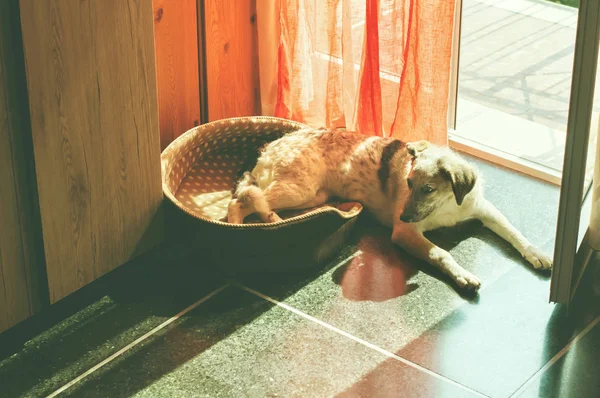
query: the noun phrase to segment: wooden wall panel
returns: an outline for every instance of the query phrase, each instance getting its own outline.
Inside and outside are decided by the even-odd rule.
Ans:
[[[18,10],[18,0],[0,0],[0,332],[25,319],[37,311],[44,302],[41,271],[43,267],[40,238],[39,221],[36,217],[36,207],[35,181],[26,91],[26,87]]]
[[[194,126],[200,124],[200,103],[198,38],[196,0],[154,0],[154,28],[158,85],[159,114],[161,145],[162,150],[175,138]]]
[[[152,2],[145,0],[21,0],[21,16],[34,149],[48,278],[51,303],[56,301],[123,263],[160,240],[163,231],[159,209],[162,199],[160,172],[160,141],[158,119]]]
[[[215,120],[230,117],[253,115],[258,115],[260,111],[260,98],[257,41],[256,12],[256,0],[237,1],[234,8],[231,1],[215,0],[205,0],[205,19],[204,23],[208,95],[208,114],[209,120]]]

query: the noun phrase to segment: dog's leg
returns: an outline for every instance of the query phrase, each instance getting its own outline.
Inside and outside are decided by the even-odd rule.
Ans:
[[[430,242],[413,224],[401,223],[395,223],[392,235],[392,241],[414,256],[421,259],[438,268],[443,272],[451,277],[460,287],[475,290],[479,289],[481,283],[477,277],[459,265],[448,252]]]
[[[255,184],[255,180],[253,176],[250,172],[245,172],[243,176],[238,183],[234,194],[234,198],[229,202],[227,219],[229,223],[236,224],[242,224],[245,218],[256,211],[254,202],[259,200],[262,196],[262,192]]]
[[[281,219],[276,213],[272,211],[265,196],[263,191],[257,186],[253,185],[244,185],[240,184],[236,192],[237,197],[231,200],[228,207],[228,223],[241,224],[247,216],[257,212],[263,222],[274,222],[281,221]]]
[[[256,186],[252,185],[245,186],[236,191],[238,197],[230,202],[228,212],[228,222],[233,223],[242,223],[244,218],[249,215],[256,212],[264,222],[274,222],[282,220],[273,210],[280,210],[303,209],[314,207],[325,203],[329,197],[325,191],[321,190],[316,190],[309,187],[283,181],[274,181],[263,191]]]
[[[552,265],[552,259],[547,256],[527,240],[506,218],[493,204],[485,200],[482,206],[480,206],[476,216],[484,225],[509,243],[530,263],[537,269],[550,269]]]
[[[319,206],[325,204],[329,198],[329,196],[325,190],[319,190],[313,199],[296,206],[284,208],[287,210],[296,210],[307,209]],[[278,209],[282,209],[273,205],[273,208]]]
[[[269,206],[272,209],[280,210],[303,209],[313,207],[325,203],[328,198],[326,191],[314,189],[314,188],[284,181],[274,181],[265,191],[265,196]]]
[[[228,207],[228,212],[227,219],[228,223],[235,224],[242,224],[246,217],[254,212],[253,208],[241,202],[237,199],[232,199]]]
[[[268,188],[264,192],[256,186],[251,186],[245,192],[242,198],[243,201],[247,206],[252,208],[250,213],[256,212],[263,222],[270,223],[283,220],[272,210],[267,194]]]

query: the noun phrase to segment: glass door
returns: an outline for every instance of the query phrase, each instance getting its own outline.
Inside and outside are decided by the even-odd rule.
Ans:
[[[600,170],[596,164],[594,185],[588,207],[594,221],[589,229],[590,214],[581,211],[585,192],[588,155],[590,149],[595,156],[596,147],[595,143],[598,132],[598,112],[594,112],[593,106],[595,95],[595,91],[600,34],[600,2],[591,0],[581,0],[578,19],[572,83],[565,150],[554,259],[554,266],[552,274],[550,300],[559,303],[569,303],[572,298],[593,251],[598,249],[598,207],[594,203],[598,198]]]
[[[561,183],[572,76],[579,0],[458,0],[455,37],[455,93],[450,111],[449,144],[457,149],[557,185]],[[590,185],[593,169],[593,157],[589,156],[586,171],[586,186]]]
[[[600,114],[600,95],[593,96],[600,79],[596,79],[600,20],[600,2],[589,0],[456,0],[455,25],[453,41],[452,74],[448,118],[450,147],[560,186],[560,196],[550,297],[552,302],[569,303],[593,250],[600,250],[600,203],[596,215],[592,202],[600,200],[600,166],[596,170],[597,184],[583,204],[593,180]],[[590,213],[599,225],[589,227]]]

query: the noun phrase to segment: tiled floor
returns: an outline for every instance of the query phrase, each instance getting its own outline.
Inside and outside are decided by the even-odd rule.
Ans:
[[[600,395],[600,265],[589,268],[580,296],[567,317],[564,309],[548,303],[549,275],[533,272],[508,245],[476,223],[431,234],[431,239],[450,250],[459,263],[479,275],[485,285],[478,296],[461,295],[448,281],[426,265],[409,258],[389,243],[389,231],[364,218],[357,226],[353,239],[327,267],[282,275],[249,274],[227,279],[210,270],[219,264],[204,263],[203,257],[175,251],[140,260],[125,277],[107,286],[103,297],[28,342],[23,349],[0,363],[0,397],[46,396],[64,387],[61,396],[104,397],[145,396],[149,397],[328,396],[361,397],[509,397],[516,393],[525,397],[594,397]],[[488,182],[488,196],[535,244],[552,251],[558,195],[558,188],[477,161]],[[78,379],[90,369],[94,371]]]

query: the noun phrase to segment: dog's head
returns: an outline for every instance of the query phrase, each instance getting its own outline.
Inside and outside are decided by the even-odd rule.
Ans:
[[[413,165],[407,177],[407,183],[410,193],[406,202],[400,218],[402,222],[417,222],[426,218],[449,201],[455,201],[458,206],[462,205],[466,195],[473,191],[477,178],[477,174],[471,165],[448,148],[435,146],[425,141],[407,143],[407,149],[413,160]]]

